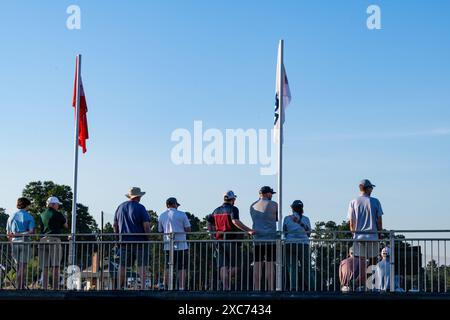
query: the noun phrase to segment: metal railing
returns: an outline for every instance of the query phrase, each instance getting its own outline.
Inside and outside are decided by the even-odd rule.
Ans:
[[[290,291],[337,292],[342,291],[371,292],[375,291],[402,292],[430,292],[447,293],[450,288],[450,267],[447,260],[450,230],[403,230],[380,233],[377,240],[354,240],[349,232],[331,232],[313,233],[309,239],[286,239],[286,234],[278,234],[278,238],[269,240],[258,240],[239,233],[227,233],[224,240],[216,240],[210,233],[166,234],[146,234],[144,240],[133,235],[125,241],[114,234],[93,235],[89,234],[76,235],[75,241],[66,235],[34,236],[12,242],[0,235],[0,289],[89,290],[175,290],[198,291]],[[75,245],[76,265],[69,264],[69,256],[71,245]],[[389,255],[382,257],[382,248],[389,248]],[[349,254],[351,248],[354,254]]]

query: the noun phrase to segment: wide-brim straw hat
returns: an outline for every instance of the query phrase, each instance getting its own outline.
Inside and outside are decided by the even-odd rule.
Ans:
[[[138,187],[131,187],[129,191],[125,196],[130,199],[137,198],[135,197],[140,197],[146,194],[146,192],[140,191],[142,190]]]

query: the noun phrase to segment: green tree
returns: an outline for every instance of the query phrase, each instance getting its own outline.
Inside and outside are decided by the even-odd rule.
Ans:
[[[109,235],[114,233],[114,229],[112,224],[109,222],[108,222],[103,226],[103,230],[102,231],[104,235],[103,235],[101,239],[106,242],[110,241],[114,241],[116,237],[114,236]]]
[[[204,219],[200,220],[198,217],[193,214],[189,212],[185,212],[190,222],[192,231],[193,233],[197,233],[189,236],[189,239],[196,240],[205,240],[209,239],[209,236],[204,232],[206,232],[205,227],[206,229],[206,219]]]
[[[340,225],[333,221],[324,222],[320,221],[321,222],[316,222],[313,234],[312,235],[312,239],[352,239],[352,234],[350,233],[350,229],[349,222],[342,221]]]
[[[95,220],[89,213],[88,207],[80,203],[77,203],[77,214],[76,218],[77,222],[76,228],[77,226],[77,233],[82,234],[96,233],[100,232],[99,228],[96,221]],[[68,224],[71,225],[72,221],[72,217],[70,213],[68,216]]]
[[[6,238],[1,235],[6,235],[6,227],[7,221],[9,217],[6,213],[6,211],[4,208],[0,208],[0,240],[5,240]]]
[[[450,287],[450,266],[442,264],[441,266],[438,266],[437,260],[433,259],[428,262],[424,271],[426,273],[421,276],[422,280],[421,286],[422,290],[425,290],[429,292],[443,292]]]
[[[158,217],[157,213],[153,210],[149,210],[147,211],[150,219],[151,231],[153,233],[157,233],[158,231]]]
[[[197,232],[201,231],[200,228],[200,223],[201,223],[200,219],[193,214],[189,212],[186,212],[186,214],[191,225],[192,232]]]
[[[22,193],[23,196],[31,200],[32,203],[29,210],[35,217],[40,213],[44,211],[46,207],[46,200],[51,196],[56,196],[63,204],[60,210],[67,213],[71,213],[73,194],[70,186],[56,184],[52,181],[37,181],[35,182],[31,182],[26,185]]]
[[[57,184],[52,181],[35,181],[26,185],[23,191],[23,196],[31,200],[30,212],[35,218],[38,223],[38,214],[44,211],[46,207],[46,200],[51,196],[56,196],[62,203],[60,210],[62,213],[67,215],[69,224],[71,224],[71,213],[73,194],[70,186]],[[94,218],[90,215],[87,207],[80,203],[77,203],[77,233],[96,233],[99,231],[98,226]]]
[[[112,224],[109,222],[107,222],[104,226],[102,231],[103,231],[104,234],[109,234],[114,233],[114,229]]]

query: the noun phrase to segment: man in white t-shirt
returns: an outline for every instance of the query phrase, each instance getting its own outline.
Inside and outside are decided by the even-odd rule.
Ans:
[[[177,210],[180,205],[175,198],[171,197],[166,200],[166,205],[168,209],[160,215],[158,223],[158,232],[164,232],[164,245],[166,265],[167,265],[165,275],[165,285],[167,286],[169,272],[170,254],[170,238],[172,233],[174,248],[173,260],[174,270],[177,274],[178,278],[178,289],[183,291],[186,277],[186,271],[188,263],[188,245],[186,241],[186,232],[191,232],[191,225],[185,212]]]
[[[382,217],[383,213],[380,202],[378,199],[371,197],[374,186],[367,178],[360,181],[359,187],[361,194],[359,197],[350,202],[348,212],[348,218],[350,225],[350,229],[354,235],[354,239],[360,241],[355,241],[353,246],[354,252],[354,256],[359,258],[361,261],[361,265],[364,269],[367,265],[367,258],[373,265],[376,261],[376,257],[380,251],[380,243],[376,240],[380,239],[381,234],[378,232],[382,231]],[[365,269],[363,275],[365,279]]]

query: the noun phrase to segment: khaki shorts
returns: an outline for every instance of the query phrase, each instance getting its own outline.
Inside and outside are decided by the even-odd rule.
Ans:
[[[45,237],[40,240],[39,249],[39,259],[41,267],[59,267],[62,255],[62,250],[61,241],[59,238],[51,237]]]
[[[31,259],[33,255],[33,252],[32,243],[18,242],[14,243],[14,242],[11,244],[12,248],[12,256],[16,263],[19,264],[24,264],[28,263]]]
[[[367,242],[361,241],[356,241],[358,242],[354,242],[353,247],[354,256],[357,257],[362,257],[371,258],[375,257],[379,255],[381,251],[380,242],[376,241],[371,241]]]

